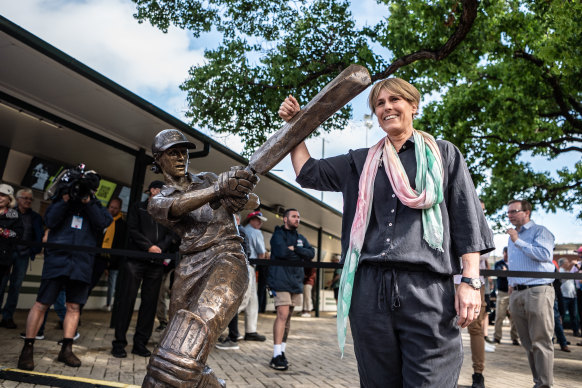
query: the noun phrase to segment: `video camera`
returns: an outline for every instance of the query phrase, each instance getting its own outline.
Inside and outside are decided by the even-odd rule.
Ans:
[[[44,194],[45,200],[49,199],[53,200],[61,197],[65,194],[69,194],[69,200],[74,203],[80,203],[82,199],[93,195],[98,189],[100,181],[100,176],[93,170],[85,171],[85,164],[81,163],[76,167],[64,170],[59,174],[49,186]]]

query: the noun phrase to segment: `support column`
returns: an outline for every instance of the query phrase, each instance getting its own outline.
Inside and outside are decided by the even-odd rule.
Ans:
[[[315,293],[316,297],[315,300],[315,316],[319,318],[320,292],[320,274],[321,268],[317,268],[316,273],[315,287],[316,287]],[[318,230],[318,241],[317,262],[321,264],[322,241],[322,226]]]

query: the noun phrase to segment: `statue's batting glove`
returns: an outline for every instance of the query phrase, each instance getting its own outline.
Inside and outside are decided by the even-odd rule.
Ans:
[[[228,211],[234,214],[239,212],[244,209],[257,209],[260,205],[260,201],[258,196],[254,193],[250,193],[247,197],[225,197],[220,200],[221,205]]]
[[[250,171],[246,170],[241,166],[231,167],[229,171],[221,173],[218,177],[215,187],[219,198],[234,197],[243,197],[248,198],[248,194],[252,191],[259,180],[258,176],[257,176]]]

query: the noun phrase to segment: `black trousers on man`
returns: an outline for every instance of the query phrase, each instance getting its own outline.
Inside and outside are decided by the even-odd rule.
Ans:
[[[113,348],[124,348],[127,344],[126,334],[130,324],[138,292],[141,284],[141,302],[133,342],[134,346],[146,346],[152,333],[160,288],[162,283],[164,268],[160,262],[147,259],[140,260],[136,259],[128,259],[123,266],[121,274],[118,280],[119,288],[119,293],[116,293],[117,307],[116,321],[114,322],[115,332],[115,339],[113,342]]]

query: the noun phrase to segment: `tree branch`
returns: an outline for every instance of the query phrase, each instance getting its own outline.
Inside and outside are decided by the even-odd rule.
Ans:
[[[419,60],[430,59],[439,61],[447,57],[463,41],[473,25],[477,14],[478,3],[477,0],[461,0],[462,4],[463,10],[459,25],[457,29],[445,44],[439,49],[434,51],[428,50],[421,50],[397,59],[389,65],[387,69],[379,73],[372,76],[372,82],[377,80],[386,78],[400,68],[410,64]]]
[[[565,142],[582,142],[582,138],[567,136],[551,140],[529,143],[525,143],[515,140],[509,139],[505,139],[495,135],[472,135],[468,138],[477,139],[489,139],[511,144],[516,145],[520,151],[524,151],[541,147],[545,147],[551,150],[556,154],[558,154],[575,151],[576,152],[582,152],[582,147],[574,146],[563,148],[556,147],[555,144],[561,144]]]
[[[554,98],[558,106],[559,106],[561,115],[575,128],[582,131],[582,121],[575,118],[570,112],[570,107],[565,100],[571,101],[574,99],[570,96],[566,96],[559,84],[558,78],[550,74],[548,69],[545,65],[542,60],[522,50],[514,52],[514,57],[524,59],[532,63],[538,67],[543,71],[543,76],[548,82],[553,91]],[[579,103],[577,108],[580,108]]]

